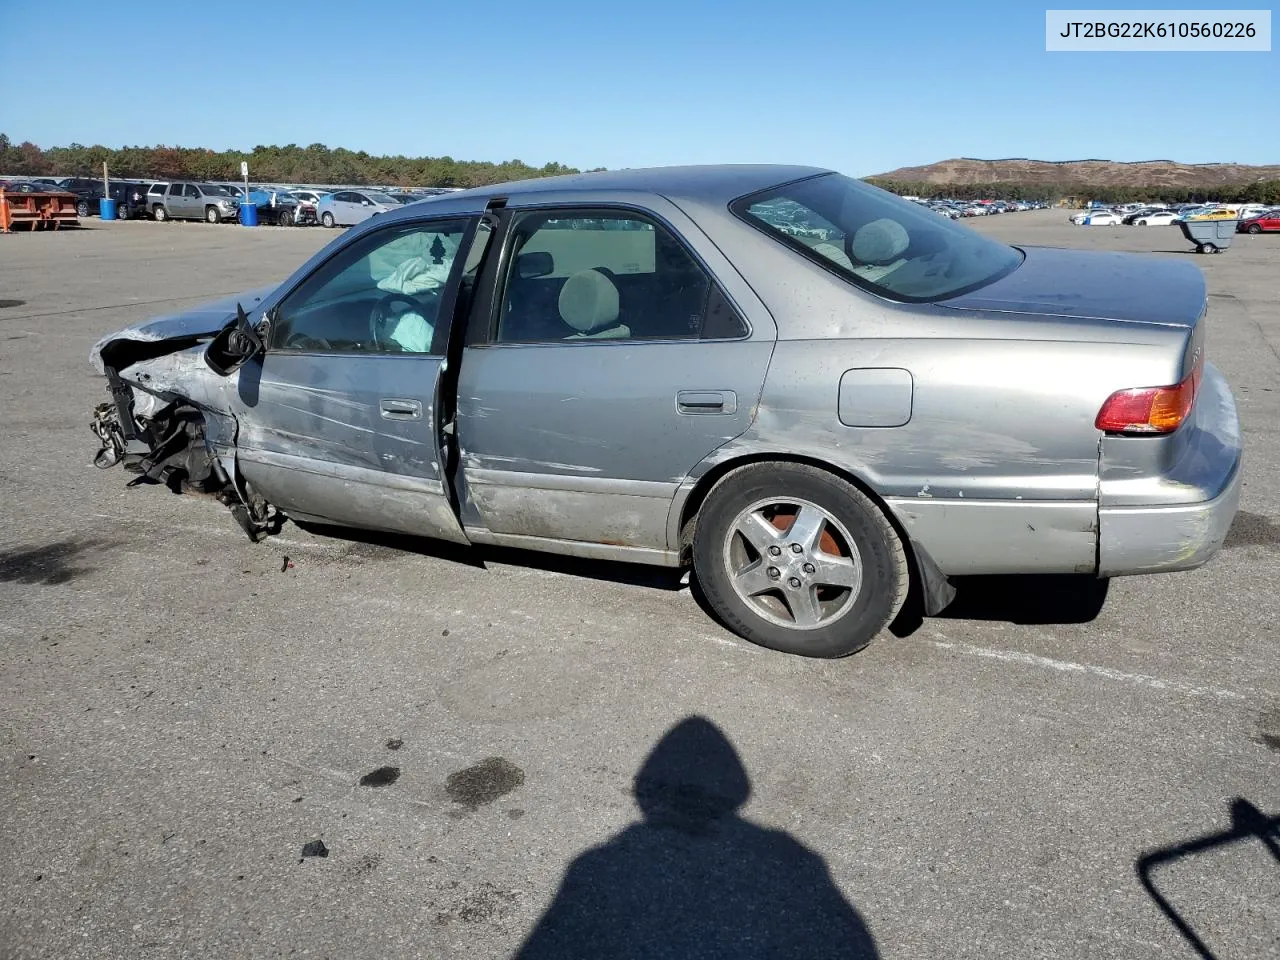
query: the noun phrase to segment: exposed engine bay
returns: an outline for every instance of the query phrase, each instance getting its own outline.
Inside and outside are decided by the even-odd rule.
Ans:
[[[263,349],[261,336],[237,302],[232,318],[217,310],[208,311],[223,320],[219,328],[198,332],[168,329],[174,323],[163,320],[122,332],[95,345],[91,357],[107,378],[110,400],[96,406],[90,426],[102,446],[92,462],[103,470],[119,465],[135,476],[128,485],[163,484],[175,493],[208,494],[227,506],[248,537],[255,542],[279,530],[284,516],[239,475],[234,454],[236,421],[229,409],[215,410],[177,392],[170,378],[147,368],[162,357],[178,370],[192,371],[201,367],[212,398],[221,392],[227,378],[242,362]],[[208,325],[197,318],[194,327]]]

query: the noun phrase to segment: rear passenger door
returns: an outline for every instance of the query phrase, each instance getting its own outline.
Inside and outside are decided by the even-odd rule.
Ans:
[[[776,334],[772,321],[745,282],[675,206],[656,201],[656,212],[607,207],[507,210],[501,245],[488,257],[470,321],[459,373],[457,425],[461,462],[458,478],[463,522],[474,541],[539,547],[539,540],[575,541],[607,546],[593,551],[660,561],[673,545],[667,531],[670,507],[680,483],[705,457],[746,430],[752,420]]]
[[[170,218],[182,218],[185,208],[183,194],[184,183],[171,183],[168,188],[165,198],[165,205],[166,211]]]

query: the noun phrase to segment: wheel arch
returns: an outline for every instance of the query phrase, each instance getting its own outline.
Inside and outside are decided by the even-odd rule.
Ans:
[[[762,463],[787,463],[811,466],[840,478],[860,490],[884,515],[899,537],[906,555],[910,577],[910,594],[918,594],[918,606],[927,615],[936,614],[948,605],[955,596],[954,588],[921,544],[911,538],[904,525],[880,494],[862,477],[850,470],[819,458],[788,452],[775,451],[744,454],[715,465],[697,480],[681,502],[673,504],[674,534],[673,542],[682,563],[686,562],[691,551],[698,513],[713,489],[723,479],[741,468]],[[908,608],[914,603],[909,595]]]

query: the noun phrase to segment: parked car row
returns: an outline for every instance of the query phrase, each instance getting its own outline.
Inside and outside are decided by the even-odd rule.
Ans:
[[[946,199],[931,199],[909,198],[943,216],[953,219],[993,215],[1045,208],[1048,205],[1040,201],[997,201],[993,200],[971,201],[962,201]]]
[[[327,227],[351,226],[373,216],[445,191],[433,190],[387,192],[362,188],[345,190],[257,185],[246,194],[244,185],[229,183],[210,183],[192,180],[170,181],[109,180],[110,197],[116,201],[118,219],[203,220],[212,223],[239,220],[240,207],[247,202],[257,207],[258,222],[283,226],[321,223]],[[0,185],[13,192],[65,191],[77,196],[77,215],[82,218],[100,215],[104,191],[101,179],[33,177],[0,181]]]
[[[1070,221],[1075,225],[1096,226],[1131,225],[1142,226],[1166,225],[1186,221],[1215,220],[1240,220],[1238,228],[1241,232],[1259,233],[1269,230],[1280,230],[1280,224],[1272,226],[1276,221],[1275,210],[1260,204],[1229,205],[1219,204],[1182,204],[1178,205],[1156,204],[1127,204],[1115,207],[1093,206],[1070,216]]]

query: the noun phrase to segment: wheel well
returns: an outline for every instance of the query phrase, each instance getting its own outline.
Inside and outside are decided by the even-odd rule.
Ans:
[[[679,551],[683,561],[691,550],[698,513],[710,492],[722,478],[742,467],[763,463],[783,463],[804,464],[827,472],[844,480],[859,489],[884,515],[899,537],[906,556],[910,580],[910,590],[914,593],[927,587],[932,588],[935,578],[945,583],[945,577],[937,572],[931,559],[921,562],[915,545],[896,515],[890,510],[882,497],[861,478],[855,474],[819,459],[786,453],[765,453],[740,457],[718,465],[700,478],[683,505],[679,529]]]
[[[683,505],[679,528],[681,553],[691,547],[697,515],[711,490],[722,478],[736,470],[751,465],[763,463],[790,463],[807,465],[825,471],[852,484],[868,497],[884,514],[893,526],[910,554],[909,540],[905,531],[878,493],[857,475],[815,458],[785,453],[764,453],[745,456],[718,465],[700,478]]]

